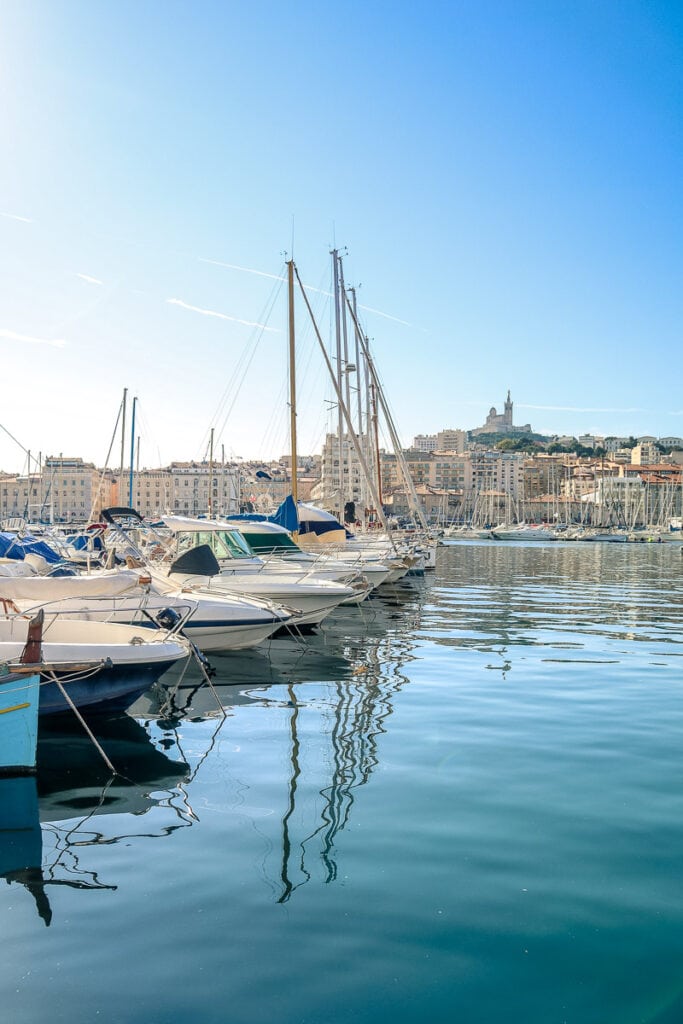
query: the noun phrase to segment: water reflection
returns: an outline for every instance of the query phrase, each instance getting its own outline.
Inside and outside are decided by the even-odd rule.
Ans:
[[[255,755],[250,778],[235,778],[233,765],[223,763],[218,743],[229,720],[247,709],[276,710],[268,719],[267,728],[278,722],[277,750],[287,752],[276,783],[284,786],[281,805],[274,811],[280,827],[272,851],[279,866],[269,876],[276,900],[282,904],[313,877],[313,863],[321,865],[325,883],[338,879],[337,841],[350,820],[358,790],[369,782],[379,761],[378,738],[387,728],[395,696],[408,681],[403,668],[414,655],[414,630],[419,623],[425,596],[424,585],[394,588],[362,609],[344,609],[315,637],[276,640],[255,650],[212,659],[215,675],[209,688],[196,669],[168,675],[133,706],[129,713],[96,718],[90,722],[96,737],[117,771],[113,777],[81,726],[67,717],[41,721],[37,777],[0,780],[0,876],[30,892],[43,923],[52,923],[51,887],[63,886],[82,891],[118,888],[119,878],[103,877],[101,861],[88,856],[98,847],[130,844],[131,840],[164,838],[199,821],[191,804],[197,783],[209,790],[217,767],[224,799],[231,786],[238,791],[262,786],[262,764]],[[212,764],[207,781],[199,775],[206,763]]]
[[[432,600],[426,611],[429,638],[443,645],[504,654],[512,646],[546,646],[558,649],[583,649],[599,640],[675,644],[681,640],[670,632],[671,617],[683,625],[683,596],[680,589],[662,585],[662,578],[680,575],[680,551],[677,545],[587,545],[556,542],[548,545],[516,545],[509,547],[487,543],[462,543],[442,548],[438,586],[432,592]]]
[[[42,868],[42,838],[39,819],[36,781],[34,777],[0,778],[0,876],[10,884],[15,883],[23,886],[33,897],[39,917],[49,926],[52,918],[52,912],[46,892]]]
[[[69,718],[41,721],[37,777],[0,779],[0,875],[9,883],[19,883],[32,894],[39,915],[47,926],[53,920],[48,888],[59,885],[81,890],[116,889],[116,884],[103,881],[88,867],[87,848],[135,838],[164,836],[190,823],[193,815],[182,794],[182,784],[188,773],[188,764],[174,760],[153,744],[146,729],[128,715],[102,717],[91,724],[97,738],[116,767],[118,774],[113,778],[87,736]],[[139,825],[138,820],[160,806],[171,809],[171,821],[159,829]],[[119,815],[114,831],[107,831],[103,815]]]
[[[420,618],[426,587],[421,583],[392,588],[366,606],[359,617],[358,609],[340,610],[319,633],[303,643],[293,638],[275,640],[257,650],[212,658],[214,693],[189,672],[180,678],[165,677],[165,686],[157,687],[134,705],[133,712],[153,719],[182,753],[190,723],[218,717],[225,711],[230,718],[247,706],[286,711],[283,721],[286,762],[285,792],[279,815],[280,833],[271,852],[278,858],[278,867],[269,877],[277,902],[283,903],[312,878],[312,863],[322,863],[324,882],[334,882],[338,876],[336,841],[349,822],[357,790],[368,782],[379,761],[377,743],[392,712],[392,699],[408,681],[403,668],[414,655],[413,631]],[[244,814],[243,793],[260,785],[257,773],[253,778],[241,776],[228,782],[235,790],[235,803]],[[222,796],[215,796],[215,802],[225,802],[226,777],[221,775]],[[212,748],[221,725],[210,739]],[[207,756],[206,752],[197,761],[196,769]]]

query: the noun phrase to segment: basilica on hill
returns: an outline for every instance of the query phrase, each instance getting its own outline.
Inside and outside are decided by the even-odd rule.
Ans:
[[[491,408],[484,425],[469,431],[472,436],[484,434],[521,434],[532,433],[531,424],[513,425],[513,405],[509,389],[508,391],[503,413],[498,413],[495,407]]]

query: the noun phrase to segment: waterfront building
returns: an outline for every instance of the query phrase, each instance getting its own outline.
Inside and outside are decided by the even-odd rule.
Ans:
[[[437,449],[437,434],[432,435],[417,435],[413,440],[412,448],[421,452],[431,452]]]
[[[48,456],[44,461],[41,471],[28,475],[3,476],[0,480],[0,515],[3,520],[18,518],[31,521],[76,522],[87,521],[90,516],[97,517],[101,509],[112,503],[113,476],[98,469],[91,463],[85,463],[81,458]]]
[[[605,438],[590,434],[583,434],[577,438],[579,445],[585,448],[601,448],[605,446]]]
[[[344,507],[349,501],[360,507],[366,500],[367,488],[363,480],[362,468],[353,442],[347,433],[343,435],[341,447],[338,434],[327,434],[324,442],[320,466],[320,482],[311,488],[311,498],[319,502],[325,509],[333,512],[339,516],[343,516]],[[374,453],[369,451],[366,438],[361,436],[359,440],[367,463],[372,467],[375,461]]]
[[[623,437],[609,436],[604,439],[604,446],[606,451],[609,455],[621,450],[628,443],[629,439],[628,437]]]
[[[221,514],[234,513],[239,510],[239,490],[238,471],[235,465],[219,463],[193,462],[172,462],[168,468],[170,476],[170,499],[168,503],[169,510],[177,514],[185,514],[193,516],[200,514]]]
[[[40,498],[41,478],[6,474],[0,481],[0,516],[3,521],[16,518],[25,519],[33,518],[41,503]]]
[[[650,442],[641,442],[634,447],[631,451],[631,463],[635,465],[641,465],[656,464],[660,462],[661,458],[659,450],[656,445]]]
[[[438,432],[437,439],[436,451],[445,452],[455,452],[462,455],[465,451],[467,446],[467,432],[459,429],[449,429]]]
[[[450,522],[461,503],[463,496],[461,492],[440,490],[423,485],[419,485],[414,490],[423,513],[429,522]],[[397,488],[392,494],[387,496],[384,504],[388,514],[398,517],[409,516],[412,510],[412,503],[405,488]]]
[[[113,475],[85,462],[79,457],[60,457],[48,456],[44,461],[39,487],[39,502],[30,518],[50,519],[59,522],[85,522],[92,516],[96,518],[103,507],[111,504],[113,492]]]
[[[471,489],[474,493],[481,491],[498,491],[503,492],[515,500],[523,497],[524,485],[524,456],[518,453],[492,451],[470,452],[471,476]]]
[[[129,504],[133,507],[142,515],[148,517],[158,516],[174,508],[173,501],[173,478],[170,469],[143,469],[134,473],[133,480],[133,491],[132,500],[121,501],[121,504]],[[124,492],[123,497],[128,494],[129,483],[127,479],[124,484]]]

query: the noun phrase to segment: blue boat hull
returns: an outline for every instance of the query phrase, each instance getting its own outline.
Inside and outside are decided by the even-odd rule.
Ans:
[[[94,675],[86,679],[67,682],[63,684],[66,691],[73,702],[78,708],[93,712],[117,710],[124,710],[155,683],[175,661],[169,660],[152,664],[103,667]],[[41,715],[62,713],[71,710],[56,683],[52,681],[43,683],[40,690],[40,705],[39,710]]]
[[[0,774],[19,774],[35,771],[38,723],[40,676],[35,673],[28,675],[13,675],[0,677]]]

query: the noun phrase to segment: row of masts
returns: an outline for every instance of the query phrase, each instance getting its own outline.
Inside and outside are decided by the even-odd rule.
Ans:
[[[138,400],[135,396],[132,403],[130,438],[130,458],[128,472],[128,485],[127,494],[129,507],[134,507],[134,486],[135,472],[139,473],[140,447],[140,436],[135,436],[136,412]],[[124,387],[117,423],[120,418],[121,425],[121,455],[118,493],[120,502],[124,501],[126,496],[125,483],[125,468],[124,464],[125,456],[127,404],[128,398],[128,388]],[[214,427],[210,427],[209,444],[209,471],[208,514],[210,519],[217,510],[214,506],[214,473],[215,469],[214,448]],[[89,518],[93,517],[94,505]],[[224,448],[222,459],[224,463]]]
[[[510,492],[485,489],[463,495],[457,499],[444,491],[439,525],[464,525],[479,527],[519,522],[541,522],[575,524],[632,529],[644,527],[668,528],[672,520],[683,516],[683,493],[679,484],[668,484],[652,487],[646,484],[637,493],[622,495],[617,487],[606,486],[597,500],[579,496],[568,496],[549,494],[533,497],[514,496]]]
[[[403,452],[394,421],[386,400],[370,350],[369,340],[359,322],[355,288],[347,288],[344,279],[343,260],[338,250],[331,251],[333,287],[335,353],[335,368],[322,338],[294,261],[287,261],[289,309],[289,382],[292,497],[298,502],[297,446],[295,308],[295,280],[298,284],[329,373],[337,401],[337,434],[339,481],[336,511],[340,520],[345,521],[347,508],[355,506],[349,445],[344,440],[350,441],[360,468],[360,505],[370,508],[386,530],[387,524],[383,509],[378,414],[381,410],[403,477],[412,511],[418,523],[426,530],[427,526]],[[353,422],[350,376],[356,374],[356,416]],[[351,330],[355,352],[355,362],[349,358]],[[348,481],[345,490],[345,475]]]

